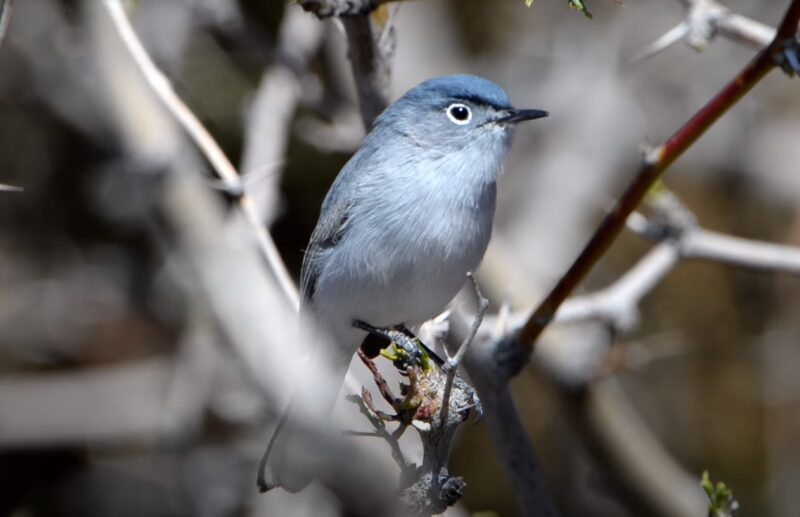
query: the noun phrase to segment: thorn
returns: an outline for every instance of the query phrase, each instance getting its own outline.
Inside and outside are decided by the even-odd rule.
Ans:
[[[689,27],[686,22],[682,22],[671,29],[632,58],[629,63],[633,65],[650,58],[672,46],[686,37],[689,33]]]

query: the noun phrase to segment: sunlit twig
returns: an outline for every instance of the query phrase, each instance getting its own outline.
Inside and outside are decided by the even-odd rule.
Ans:
[[[298,305],[299,299],[296,287],[289,274],[268,231],[262,223],[255,206],[245,191],[241,178],[235,168],[214,139],[197,118],[174,91],[168,79],[158,68],[147,53],[130,23],[120,0],[104,0],[103,3],[111,18],[115,28],[128,51],[149,85],[165,107],[187,133],[203,154],[226,186],[226,190],[237,197],[239,207],[252,228],[261,251],[284,294],[294,306]]]

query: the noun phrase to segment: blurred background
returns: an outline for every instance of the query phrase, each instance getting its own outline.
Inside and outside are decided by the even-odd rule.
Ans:
[[[0,50],[0,183],[25,188],[0,196],[0,513],[17,516],[129,516],[337,515],[337,504],[319,487],[299,497],[256,494],[254,479],[270,408],[233,354],[198,293],[164,192],[175,129],[133,86],[123,52],[114,53],[109,26],[94,0],[16,0],[8,34]],[[519,128],[500,188],[495,236],[480,278],[496,309],[505,300],[529,308],[567,267],[639,163],[641,143],[663,141],[753,57],[754,50],[718,37],[700,54],[682,43],[648,60],[632,65],[631,58],[686,16],[680,1],[590,0],[592,21],[555,0],[538,0],[528,9],[522,0],[423,0],[390,5],[397,44],[391,73],[393,97],[431,76],[465,72],[482,75],[503,86],[516,106],[548,109],[551,118]],[[638,327],[616,340],[617,367],[595,381],[652,433],[683,475],[697,480],[704,469],[731,486],[746,515],[795,516],[800,482],[800,345],[800,282],[786,274],[746,272],[712,263],[683,262],[643,302]],[[294,277],[327,187],[364,136],[342,26],[335,20],[321,21],[279,0],[139,0],[128,12],[150,55],[243,174]],[[669,170],[665,182],[693,212],[701,226],[738,236],[800,246],[800,106],[797,81],[773,72]],[[515,396],[543,466],[550,490],[563,515],[643,515],[650,511],[614,475],[615,465],[594,446],[571,379],[570,361],[583,364],[579,346],[568,351],[557,374],[533,365],[513,380]],[[514,501],[482,424],[463,428],[449,469],[469,485],[457,514],[485,511],[514,515]],[[610,285],[650,247],[636,235],[624,234],[588,279],[586,291]],[[776,27],[787,0],[730,0],[724,4],[738,13]],[[183,172],[231,213],[231,202],[202,161],[195,160]]]

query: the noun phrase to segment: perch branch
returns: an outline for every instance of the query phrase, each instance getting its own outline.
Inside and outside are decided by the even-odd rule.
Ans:
[[[716,121],[748,92],[779,63],[782,58],[786,42],[794,40],[800,14],[800,0],[793,0],[787,10],[778,32],[770,45],[761,51],[747,66],[681,128],[662,145],[647,152],[636,176],[600,225],[579,256],[525,323],[519,333],[515,336],[517,341],[530,349],[541,333],[553,318],[559,307],[585,277],[594,265],[605,253],[622,230],[628,217],[638,205],[661,174]]]
[[[628,222],[628,227],[643,237],[658,241],[656,246],[612,285],[589,294],[570,297],[560,306],[553,320],[554,324],[566,324],[589,320],[601,320],[611,325],[613,329],[625,332],[634,328],[638,320],[638,306],[644,296],[657,286],[661,280],[683,260],[705,260],[756,271],[780,272],[800,276],[800,248],[731,236],[705,229],[696,225],[693,215],[669,194],[672,201],[663,215],[667,220],[664,224],[649,221],[638,214],[632,214]],[[512,316],[511,332],[519,331],[522,314]]]
[[[507,357],[498,357],[494,337],[483,332],[478,335],[464,357],[463,364],[481,399],[486,424],[499,460],[515,495],[517,514],[527,517],[548,517],[556,515],[553,504],[547,491],[541,470],[532,445],[515,405],[508,383],[511,375],[506,368]],[[471,323],[465,311],[454,308],[449,319],[449,331],[446,343],[455,350],[469,336]],[[522,347],[516,347],[512,352],[521,351]]]
[[[288,272],[270,235],[261,221],[255,205],[246,193],[238,172],[210,134],[175,92],[166,76],[159,70],[146,51],[131,25],[123,6],[120,0],[104,0],[103,3],[123,43],[150,87],[164,106],[187,133],[209,162],[214,170],[226,185],[228,192],[237,197],[239,207],[253,230],[259,247],[286,298],[296,307],[299,302],[297,290]]]
[[[453,438],[456,430],[478,403],[473,389],[457,377],[452,384],[452,397],[443,395],[446,378],[442,371],[430,363],[393,360],[400,373],[408,378],[408,384],[401,385],[402,398],[395,396],[391,391],[385,379],[372,360],[359,350],[358,356],[372,374],[375,383],[383,397],[396,413],[388,414],[377,409],[368,390],[364,387],[360,398],[353,396],[347,398],[356,403],[372,425],[375,431],[368,435],[382,438],[389,444],[393,456],[401,469],[401,503],[416,514],[424,515],[439,514],[458,501],[465,485],[460,478],[450,476],[447,470],[447,463]],[[421,467],[407,463],[402,454],[397,440],[410,425],[419,432],[424,453]],[[399,427],[391,434],[386,427],[386,421],[399,422]],[[442,408],[442,404],[453,404],[446,413]],[[441,414],[449,415],[445,420],[440,418]]]

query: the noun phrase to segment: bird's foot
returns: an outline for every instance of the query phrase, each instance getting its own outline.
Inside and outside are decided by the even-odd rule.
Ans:
[[[413,366],[419,366],[426,370],[430,367],[431,358],[442,361],[407,328],[403,324],[390,328],[384,328],[376,327],[360,320],[354,320],[353,326],[363,330],[385,342],[387,346],[380,349],[378,353],[392,362],[398,370],[404,371]]]

